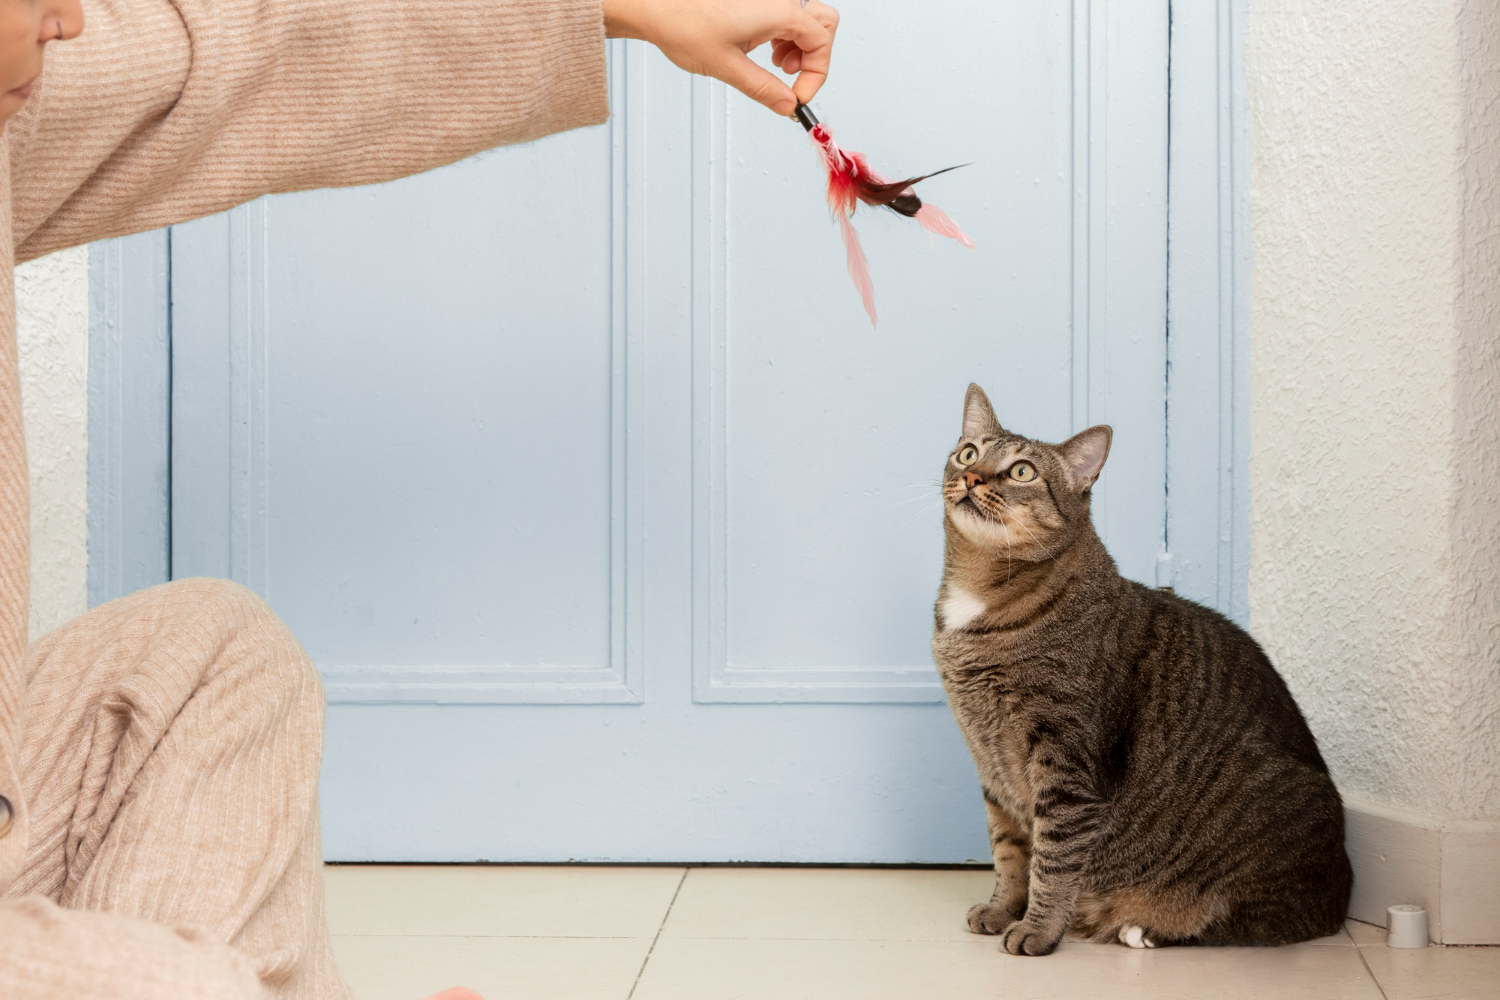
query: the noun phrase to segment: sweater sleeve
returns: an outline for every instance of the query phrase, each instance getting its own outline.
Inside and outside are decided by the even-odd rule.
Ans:
[[[27,260],[63,247],[157,227],[213,213],[267,193],[378,182],[437,167],[491,147],[603,121],[608,117],[602,0],[85,0],[85,30],[78,40],[49,46],[46,67],[26,107],[8,124],[16,259]]]

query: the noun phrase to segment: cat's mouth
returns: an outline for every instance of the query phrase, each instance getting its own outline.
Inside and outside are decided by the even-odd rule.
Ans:
[[[972,494],[967,494],[954,503],[955,510],[963,510],[970,515],[978,518],[982,520],[990,520],[989,515],[980,508],[973,498]]]

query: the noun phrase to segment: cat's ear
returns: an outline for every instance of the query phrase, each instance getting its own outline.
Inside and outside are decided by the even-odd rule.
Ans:
[[[978,438],[1002,430],[987,396],[978,385],[971,383],[967,390],[963,414],[962,437],[967,438]]]
[[[1091,488],[1102,470],[1112,442],[1112,429],[1107,425],[1099,425],[1084,430],[1060,445],[1059,449],[1074,490],[1081,493]]]

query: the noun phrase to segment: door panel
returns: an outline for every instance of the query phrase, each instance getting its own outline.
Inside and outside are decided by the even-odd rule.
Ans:
[[[989,114],[975,121],[924,93],[881,88],[878,99],[845,101],[834,124],[883,168],[914,173],[972,160],[974,164],[923,186],[923,194],[949,206],[980,247],[967,252],[889,213],[863,212],[855,218],[871,255],[881,324],[872,331],[860,318],[804,136],[712,83],[697,84],[694,123],[699,288],[708,293],[695,325],[695,556],[698,701],[942,702],[929,651],[934,586],[942,564],[935,482],[956,433],[963,388],[971,378],[990,387],[1002,418],[1026,434],[1066,437],[1072,417],[1074,263],[1088,271],[1087,249],[1078,261],[1068,223],[1073,210],[1070,38],[1065,19],[1039,9],[1017,13],[1027,49],[999,60],[970,53],[960,89],[978,95]],[[856,79],[879,80],[880,48],[866,45],[841,56],[841,69]],[[954,33],[930,28],[904,45],[946,45]],[[1037,102],[1021,114],[1001,96],[1017,91]],[[982,32],[984,46],[1001,44],[994,30]],[[954,4],[953,15],[973,15],[975,8]]]
[[[1096,421],[1114,423],[1116,448],[1099,487],[1098,520],[1126,574],[1150,580],[1165,524],[1166,4],[1080,2],[1058,11],[943,0],[913,28],[893,2],[870,3],[841,41],[839,76],[818,107],[846,140],[891,173],[973,163],[923,187],[977,239],[976,251],[933,241],[907,221],[865,210],[856,219],[871,259],[882,323],[872,331],[849,284],[806,136],[714,82],[689,79],[646,48],[611,43],[612,122],[381,187],[274,197],[172,232],[172,573],[230,576],[261,592],[299,635],[326,679],[330,705],[323,787],[325,852],[337,860],[954,861],[988,857],[976,781],[931,664],[928,641],[942,552],[936,480],[956,435],[964,386],[978,380],[1016,431],[1057,439]],[[892,52],[948,52],[931,73],[891,74]]]
[[[622,393],[613,392],[626,344],[615,322],[610,207],[614,177],[608,129],[561,135],[553,155],[536,146],[498,152],[399,185],[271,198],[176,229],[174,246],[176,446],[174,576],[225,575],[245,580],[276,605],[324,671],[335,697],[416,698],[464,701],[639,701],[626,676],[623,623],[611,595],[624,592],[623,444],[626,434]],[[518,253],[497,253],[498,233],[511,226],[539,236]],[[569,198],[539,201],[516,194],[552,184],[565,185]],[[559,178],[552,156],[569,166]]]

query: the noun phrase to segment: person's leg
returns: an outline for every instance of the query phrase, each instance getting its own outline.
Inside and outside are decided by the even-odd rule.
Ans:
[[[213,580],[189,580],[157,587],[105,605],[41,639],[30,651],[21,767],[32,820],[27,866],[7,896],[41,895],[66,908],[129,914],[173,928],[194,928],[237,949],[251,961],[270,995],[287,1000],[342,1000],[350,996],[333,963],[324,916],[316,789],[321,754],[323,695],[315,670],[287,629],[258,598],[236,585]]]
[[[176,929],[122,914],[62,908],[38,894],[0,900],[0,997],[10,1000],[263,1000],[267,995],[249,960],[240,952],[193,929]]]

